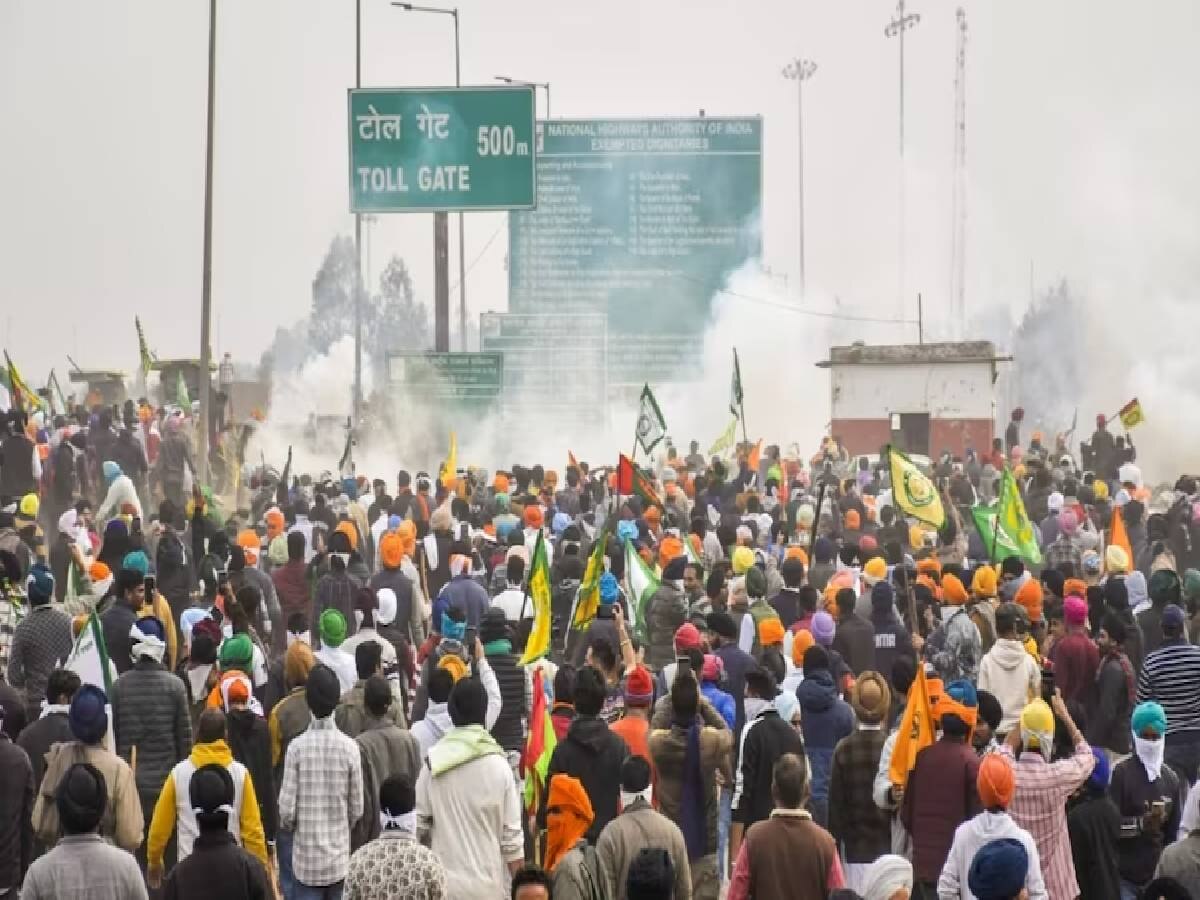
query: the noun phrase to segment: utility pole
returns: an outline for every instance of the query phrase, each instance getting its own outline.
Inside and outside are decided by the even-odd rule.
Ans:
[[[208,485],[209,434],[211,415],[211,382],[210,377],[211,351],[212,226],[215,95],[216,32],[217,26],[217,0],[210,0],[210,28],[208,50],[207,111],[203,233],[201,340],[198,386],[201,425],[197,457],[197,480],[200,485]]]
[[[362,400],[362,344],[363,304],[362,241],[362,215],[355,213],[355,237],[354,241],[355,263],[354,332],[354,375],[352,420],[354,428],[358,428],[361,420]],[[361,0],[356,0],[355,7],[355,88],[361,88]]]
[[[907,30],[916,26],[920,20],[920,15],[916,13],[905,14],[905,0],[898,0],[896,15],[885,28],[885,38],[898,37],[899,55],[899,141],[900,163],[899,196],[898,257],[898,300],[901,314],[904,308],[906,263],[905,233],[906,227],[905,178],[906,174],[905,163],[904,112],[905,105],[904,76],[904,35]]]
[[[435,350],[440,351],[450,351],[449,343],[448,212],[434,212],[435,301]],[[393,0],[392,6],[411,12],[451,16],[454,22],[456,86],[461,86],[459,11],[458,7],[450,8],[423,6],[399,0]],[[459,234],[459,276],[461,349],[466,350],[465,254],[463,213],[458,214]]]
[[[964,336],[966,327],[965,284],[966,225],[967,213],[966,139],[966,110],[965,106],[966,84],[965,60],[967,37],[967,23],[964,9],[960,7],[956,11],[957,29],[956,52],[954,142],[952,246],[951,281],[950,285],[952,320],[959,333],[960,340]]]
[[[798,115],[798,204],[799,226],[799,267],[798,271],[800,300],[804,302],[806,289],[805,248],[805,206],[804,183],[803,98],[804,82],[814,75],[818,65],[814,62],[797,57],[781,70],[784,77],[797,83]]]

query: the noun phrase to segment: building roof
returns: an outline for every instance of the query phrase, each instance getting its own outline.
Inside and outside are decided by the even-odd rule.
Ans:
[[[829,359],[815,363],[820,368],[848,365],[930,365],[954,363],[992,363],[1012,360],[1010,356],[997,356],[994,344],[989,341],[967,341],[893,345],[866,345],[860,341],[848,346],[831,346]]]

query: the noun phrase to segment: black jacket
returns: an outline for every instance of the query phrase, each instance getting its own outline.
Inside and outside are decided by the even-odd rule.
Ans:
[[[1133,823],[1141,819],[1150,803],[1162,801],[1166,804],[1166,817],[1161,831],[1157,834],[1135,827],[1136,834],[1117,841],[1117,862],[1121,878],[1143,887],[1152,879],[1166,840],[1174,840],[1180,823],[1183,802],[1188,791],[1187,781],[1182,782],[1170,765],[1163,764],[1157,780],[1150,783],[1145,767],[1135,754],[1113,767],[1109,794],[1123,822]]]
[[[735,642],[723,644],[714,651],[723,664],[725,679],[724,689],[733,696],[735,704],[734,751],[734,762],[736,766],[738,739],[745,721],[744,694],[746,673],[756,667],[753,657],[741,650]]]
[[[17,746],[5,735],[0,735],[0,770],[5,774],[0,780],[0,893],[19,888],[32,859],[33,835],[31,823],[35,789],[33,774],[29,759],[24,750]]]
[[[1088,793],[1069,806],[1067,820],[1068,830],[1076,876],[1080,891],[1080,896],[1089,900],[1119,900],[1120,895],[1117,850],[1120,827],[1120,816],[1114,804],[1104,793]]]
[[[46,768],[46,755],[54,743],[75,741],[69,726],[68,715],[64,712],[54,712],[40,718],[23,729],[16,743],[28,754],[32,767],[35,785],[40,785]]]
[[[775,597],[771,598],[769,602],[779,616],[785,629],[789,629],[801,616],[799,601],[799,592],[784,587]]]
[[[102,631],[108,655],[117,670],[118,674],[123,674],[133,668],[133,661],[131,657],[132,647],[130,636],[130,629],[136,622],[137,616],[124,602],[118,601],[100,616]]]
[[[1106,656],[1101,658],[1094,693],[1095,703],[1088,711],[1087,736],[1090,744],[1107,749],[1116,754],[1127,754],[1131,752],[1131,735],[1130,724],[1132,705],[1122,665],[1114,658]]]
[[[620,784],[620,769],[630,752],[624,740],[610,731],[606,723],[597,717],[579,715],[571,724],[564,739],[558,742],[549,763],[547,775],[547,785],[554,774],[564,773],[580,780],[591,802],[595,817],[586,834],[588,841],[594,844],[603,828],[618,815]],[[545,823],[544,797],[543,807],[539,812],[539,823]]]
[[[655,673],[674,660],[674,637],[676,630],[687,620],[688,604],[685,596],[671,583],[663,582],[651,596],[646,604],[645,619],[648,640],[645,658],[645,665]]]
[[[266,840],[274,843],[278,827],[278,802],[271,757],[271,740],[268,725],[264,719],[248,709],[232,709],[227,714],[227,741],[234,759],[246,767],[254,787]]]
[[[852,672],[856,677],[864,671],[875,669],[875,630],[872,624],[859,616],[852,614],[839,620],[832,646],[840,653]],[[885,677],[890,678],[890,670],[886,670]]]
[[[201,833],[194,841],[192,853],[175,867],[165,882],[163,894],[164,900],[264,900],[274,897],[261,863],[238,845],[234,836],[226,830],[214,833]]]
[[[166,777],[177,763],[187,758],[192,747],[192,735],[185,688],[181,679],[147,657],[142,657],[132,669],[119,677],[112,687],[113,722],[118,755],[132,764],[132,750],[137,747],[135,778],[146,822],[151,820],[154,807]]]
[[[502,700],[500,714],[491,730],[491,735],[505,751],[520,752],[524,746],[523,720],[527,717],[526,700],[526,685],[524,669],[518,665],[517,658],[512,652],[488,652],[484,652],[497,680]]]
[[[872,611],[871,622],[874,634],[874,664],[871,668],[880,673],[890,681],[895,660],[902,655],[915,659],[910,633],[898,619],[890,607],[885,612]]]
[[[791,724],[783,721],[774,706],[769,706],[752,721],[748,722],[738,766],[738,780],[741,786],[733,811],[733,821],[742,823],[746,826],[768,819],[774,806],[772,791],[773,766],[784,753],[805,754],[803,742]]]

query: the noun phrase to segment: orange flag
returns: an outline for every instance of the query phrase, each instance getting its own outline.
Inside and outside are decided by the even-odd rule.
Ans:
[[[935,735],[935,727],[930,699],[929,684],[924,673],[924,666],[918,665],[917,677],[910,688],[905,709],[900,719],[888,776],[895,787],[903,788],[914,765],[919,750],[933,743]]]
[[[1120,506],[1114,505],[1112,513],[1109,544],[1120,546],[1125,552],[1130,566],[1134,566],[1134,558],[1127,532],[1123,519]]]
[[[762,440],[760,439],[748,453],[747,460],[750,471],[757,474],[759,469],[760,461]]]

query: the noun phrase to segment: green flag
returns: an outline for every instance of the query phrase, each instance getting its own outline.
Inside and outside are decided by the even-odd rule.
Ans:
[[[987,505],[982,504],[972,507],[971,514],[992,562],[998,562],[1010,556],[1017,556],[1035,564],[1040,563],[1042,558],[1033,526],[1028,517],[1015,480],[1007,467],[1002,474],[998,497],[994,503]]]
[[[734,416],[735,420],[740,419],[744,400],[744,395],[740,371],[739,357],[735,346],[733,350],[733,370],[731,382],[730,402],[729,406],[731,414]]]
[[[636,439],[645,453],[649,454],[658,443],[665,437],[666,431],[665,420],[649,386],[645,385],[641,395],[639,415],[636,428]]]
[[[631,608],[631,617],[635,633],[643,640],[646,635],[645,614],[647,602],[660,585],[660,579],[647,565],[637,553],[630,539],[626,538],[625,545],[625,566],[628,591],[627,597]]]

